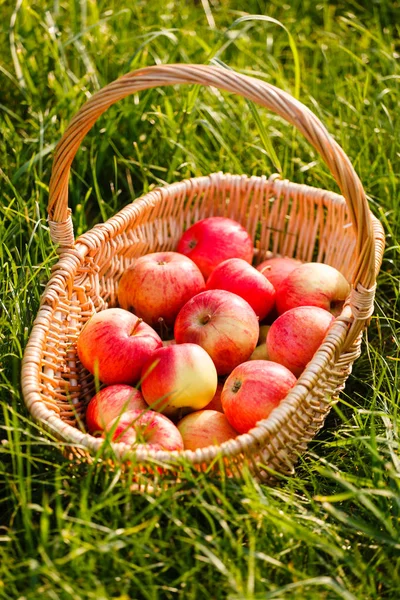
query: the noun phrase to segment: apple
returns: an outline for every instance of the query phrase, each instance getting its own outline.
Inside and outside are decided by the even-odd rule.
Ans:
[[[259,332],[258,345],[262,344],[265,342],[266,342],[268,332],[270,328],[270,325],[260,325]]]
[[[144,365],[142,369],[142,393],[147,404],[152,408],[170,416],[176,416],[184,410],[199,410],[203,408],[211,401],[215,394],[218,382],[216,369],[210,357],[204,349],[194,344],[178,344],[160,348],[154,352],[152,356]]]
[[[304,264],[299,260],[288,257],[272,257],[262,262],[256,267],[270,282],[276,290],[284,279],[295,269]]]
[[[193,296],[205,289],[205,283],[203,275],[193,261],[189,258],[176,252],[156,252],[141,257],[136,260],[132,267],[125,271],[120,280],[118,291],[118,302],[122,308],[130,310],[150,325],[159,327],[162,321],[166,327],[171,327],[181,307]]]
[[[246,433],[260,421],[267,418],[273,409],[278,406],[281,401],[296,383],[296,377],[285,367],[272,361],[256,360],[242,363],[232,371],[225,383],[221,397],[224,412],[231,426],[240,433]]]
[[[135,315],[120,308],[110,308],[94,314],[87,322],[83,328],[77,340],[77,348],[78,356],[83,366],[91,373],[98,376],[99,380],[107,385],[118,384],[134,384],[138,382],[143,364],[152,354],[156,349],[162,346],[162,341],[154,330]]]
[[[328,265],[321,263],[312,262],[305,263],[292,271],[278,287],[276,297],[276,304],[279,314],[296,307],[301,306],[316,306],[324,309],[330,311],[333,315],[338,316],[342,310],[343,304],[350,292],[350,285],[343,275],[336,269]]]
[[[223,411],[221,400],[221,395],[224,383],[225,382],[218,382],[217,389],[214,396],[210,402],[205,406],[203,410],[212,410],[220,412],[224,412]]]
[[[208,278],[206,285],[206,290],[219,289],[229,291],[238,295],[248,302],[260,320],[264,319],[274,306],[275,302],[275,290],[272,284],[259,272],[247,262],[240,258],[234,258],[224,261],[216,266]]]
[[[257,346],[249,358],[249,360],[268,360],[269,358],[265,341],[264,343]]]
[[[248,359],[256,346],[259,333],[258,319],[250,305],[242,298],[237,295],[225,290],[208,290],[197,295],[187,302],[177,316],[174,329],[174,336],[178,345],[184,343],[192,343],[197,344],[206,350],[214,362],[218,375],[224,375],[230,373],[235,366]]]
[[[197,222],[188,229],[182,236],[177,247],[178,251],[192,259],[200,269],[203,275],[206,280],[214,268],[220,263],[230,258],[241,258],[250,264],[253,256],[253,243],[251,237],[242,225],[231,219],[217,216],[207,218]]]
[[[323,341],[332,323],[335,319],[333,315],[324,309],[313,306],[303,306],[291,309],[282,314],[272,325],[268,333],[266,344],[269,358],[285,366],[298,377],[306,367]]]
[[[238,434],[229,423],[225,415],[221,412],[213,410],[200,410],[187,415],[177,423],[177,427],[181,434],[185,449],[194,450],[212,445],[219,445],[228,440],[237,437]]]
[[[159,413],[154,411],[148,410],[144,412],[140,410],[134,410],[125,413],[108,424],[102,437],[106,437],[108,432],[112,432],[112,441],[117,442],[123,442],[138,449],[167,450],[165,451],[183,450],[184,448],[182,437],[178,429],[171,420]]]
[[[131,386],[120,384],[114,384],[106,387],[99,391],[90,401],[87,407],[86,414],[86,423],[88,431],[92,434],[103,430],[106,426],[109,423],[124,412],[138,409],[143,410],[147,409],[147,405],[140,391]]]

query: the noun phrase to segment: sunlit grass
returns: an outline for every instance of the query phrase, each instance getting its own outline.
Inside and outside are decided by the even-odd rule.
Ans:
[[[1,4],[0,69],[0,438],[0,597],[27,599],[179,598],[282,599],[394,599],[400,596],[399,321],[399,211],[400,133],[399,2],[309,2],[304,0],[237,3],[232,1],[150,3],[152,2],[61,1]],[[71,465],[62,453],[64,447],[30,419],[20,394],[20,360],[56,255],[49,239],[46,210],[52,153],[70,118],[95,90],[132,69],[156,63],[190,62],[201,63],[218,60],[233,69],[264,79],[294,94],[318,115],[350,157],[364,185],[373,211],[384,224],[388,243],[378,284],[376,308],[363,348],[341,399],[299,463],[294,477],[282,479],[275,489],[257,483],[245,472],[241,480],[219,479],[187,469],[178,483],[166,489],[134,491],[131,474],[103,466],[100,455],[92,466]],[[337,191],[336,185],[314,150],[282,120],[231,95],[197,87],[155,89],[127,99],[108,111],[86,138],[71,171],[70,198],[76,234],[80,234],[154,186],[188,177],[220,171],[265,175],[278,171],[291,180]],[[270,20],[242,19],[249,15],[267,16]]]

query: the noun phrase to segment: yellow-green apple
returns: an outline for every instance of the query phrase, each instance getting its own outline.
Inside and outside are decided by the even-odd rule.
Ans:
[[[206,286],[206,290],[219,289],[229,291],[238,295],[248,302],[258,317],[260,321],[266,317],[273,307],[275,303],[275,288],[265,277],[245,260],[238,258],[234,258],[224,261],[215,267],[207,280]]]
[[[235,366],[248,359],[256,346],[259,333],[258,319],[252,308],[244,299],[233,293],[223,290],[208,290],[197,295],[187,302],[178,314],[174,328],[174,336],[178,345],[184,343],[192,343],[197,344],[206,350],[213,360],[219,376],[230,373]]]
[[[125,413],[107,425],[103,437],[106,437],[109,431],[113,442],[123,442],[138,449],[167,450],[165,451],[183,450],[184,448],[182,437],[179,431],[172,421],[165,416],[157,412],[150,410],[144,412],[140,410],[133,410]]]
[[[143,366],[141,378],[142,382],[141,389],[146,402],[153,409],[172,417],[189,410],[199,410],[203,408],[211,401],[215,394],[218,382],[216,369],[213,362],[207,352],[199,346],[194,344],[178,344],[160,348],[154,352],[152,356]]]
[[[77,350],[80,361],[87,370],[98,377],[101,382],[110,385],[119,383],[134,384],[138,382],[143,364],[152,354],[158,348],[162,346],[162,341],[156,332],[134,314],[119,308],[112,308],[94,314],[86,323],[77,340]]]
[[[268,332],[270,328],[270,325],[260,325],[259,332],[258,345],[262,344],[266,341]]]
[[[214,396],[210,402],[205,406],[203,410],[212,410],[216,411],[223,412],[223,410],[221,400],[221,395],[224,383],[225,382],[219,381],[217,387],[217,389]]]
[[[178,422],[177,426],[182,436],[185,449],[194,450],[212,445],[219,445],[228,440],[237,437],[238,434],[228,421],[225,415],[221,412],[213,410],[200,410],[187,415]]]
[[[141,257],[136,260],[132,267],[125,271],[120,280],[118,291],[118,302],[122,308],[130,310],[150,325],[159,327],[160,319],[168,327],[172,326],[181,307],[193,296],[205,289],[204,278],[199,269],[191,259],[176,252],[156,252]]]
[[[272,284],[276,290],[284,279],[295,269],[301,266],[302,262],[296,259],[288,257],[272,257],[262,262],[256,267]]]
[[[269,358],[285,366],[298,377],[306,367],[323,341],[332,323],[335,319],[333,315],[324,309],[313,306],[301,306],[286,311],[273,323],[268,333],[266,344]]]
[[[269,359],[266,344],[265,342],[256,347],[249,359],[250,360],[267,360]]]
[[[87,407],[86,414],[86,423],[89,433],[93,433],[101,431],[106,427],[106,425],[125,412],[133,410],[146,410],[148,407],[140,391],[131,386],[123,384],[114,384],[106,387],[99,391],[90,401]]]
[[[350,285],[343,275],[336,269],[328,265],[321,263],[312,262],[310,263],[305,263],[292,271],[278,287],[276,297],[276,304],[279,314],[296,307],[301,306],[316,306],[327,310],[336,316],[340,314],[345,300],[350,292]]]
[[[192,259],[197,265],[203,274],[206,280],[214,268],[221,262],[230,258],[241,258],[251,264],[253,253],[253,243],[250,236],[244,227],[237,222],[231,219],[223,217],[210,217],[197,222],[188,229],[182,236],[177,247],[178,251]]]
[[[234,369],[225,382],[221,397],[224,412],[229,422],[235,430],[244,434],[254,427],[261,419],[266,419],[274,408],[278,406],[282,399],[286,397],[289,391],[296,383],[296,377],[285,367],[272,361],[256,360],[242,363]]]

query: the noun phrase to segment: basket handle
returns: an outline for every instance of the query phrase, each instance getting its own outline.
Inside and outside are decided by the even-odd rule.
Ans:
[[[356,263],[352,278],[353,292],[364,295],[363,310],[355,318],[364,322],[370,317],[376,278],[374,234],[371,216],[363,187],[348,157],[313,112],[289,94],[278,88],[261,80],[219,67],[197,64],[177,64],[146,67],[127,74],[103,88],[92,96],[72,119],[56,149],[51,176],[48,207],[50,230],[53,241],[64,248],[73,247],[74,238],[68,202],[68,183],[71,164],[83,139],[99,117],[111,105],[130,94],[150,88],[178,84],[201,84],[214,87],[240,95],[271,110],[295,126],[319,153],[335,179],[347,203],[354,233],[356,237]],[[371,300],[369,308],[365,306],[365,292],[370,292]]]

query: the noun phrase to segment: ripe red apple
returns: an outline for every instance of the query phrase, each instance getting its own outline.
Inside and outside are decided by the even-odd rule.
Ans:
[[[146,403],[140,391],[133,387],[122,384],[115,384],[104,388],[97,393],[90,401],[87,407],[86,414],[86,423],[88,431],[92,434],[103,430],[107,424],[123,413],[133,410],[144,410],[148,408]]]
[[[177,316],[174,329],[174,336],[178,345],[184,343],[192,343],[197,344],[206,350],[213,360],[219,376],[230,373],[235,366],[248,359],[256,346],[259,333],[258,319],[253,310],[247,302],[235,294],[224,290],[209,290],[199,294],[187,302]]]
[[[275,302],[275,290],[272,284],[260,273],[257,270],[244,260],[239,258],[233,258],[222,262],[214,268],[207,281],[206,286],[206,290],[217,289],[225,290],[236,294],[248,302],[260,320],[264,319],[274,306]]]
[[[223,217],[210,217],[197,222],[186,231],[182,236],[178,244],[177,250],[192,259],[200,269],[203,275],[206,280],[214,268],[221,262],[230,258],[241,258],[251,264],[253,253],[253,243],[251,237],[242,225],[231,219]]]
[[[240,433],[245,433],[256,426],[257,422],[268,417],[272,410],[279,404],[296,382],[296,378],[287,368],[274,362],[262,360],[244,362],[234,369],[225,382],[221,397],[223,409],[228,420],[234,429]]]
[[[277,290],[276,299],[276,304],[279,314],[296,307],[301,306],[316,306],[329,311],[336,316],[340,314],[345,300],[350,292],[350,285],[343,275],[336,269],[328,265],[320,263],[305,263],[291,272],[280,285]]]
[[[158,349],[144,365],[142,369],[142,392],[146,402],[152,408],[170,416],[176,415],[183,409],[199,410],[205,407],[212,399],[215,394],[218,382],[216,369],[209,355],[200,346],[193,344],[177,344]]]
[[[137,259],[132,267],[123,274],[120,281],[118,291],[118,300],[121,307],[132,311],[150,325],[158,327],[161,318],[168,328],[173,325],[175,319],[181,307],[192,297],[205,289],[204,277],[194,262],[185,256],[176,252],[158,252],[143,256]]]
[[[106,437],[108,431],[112,431],[112,441],[117,442],[123,442],[130,445],[134,445],[138,449],[146,448],[147,449],[172,451],[184,449],[182,437],[179,431],[172,421],[163,415],[154,411],[148,410],[144,412],[140,410],[136,410],[127,412],[107,425],[103,437]]]
[[[272,284],[276,290],[284,279],[295,269],[302,265],[302,262],[296,259],[287,257],[273,257],[264,261],[257,266],[257,270],[261,272]]]
[[[87,321],[80,334],[77,341],[77,350],[80,361],[87,370],[98,377],[101,382],[110,385],[119,383],[134,384],[138,382],[143,364],[152,354],[158,348],[162,346],[162,341],[156,332],[148,325],[140,320],[136,315],[119,308],[112,308],[96,313]]]
[[[182,436],[185,449],[194,450],[212,445],[219,445],[228,440],[237,437],[238,434],[229,423],[225,415],[221,412],[213,410],[200,410],[187,415],[178,422],[177,426]]]
[[[217,389],[214,396],[210,402],[205,406],[203,410],[212,410],[217,411],[222,413],[223,411],[221,400],[221,395],[224,383],[225,382],[218,382]]]
[[[282,314],[272,325],[268,333],[266,344],[269,358],[283,365],[293,372],[297,377],[301,374],[323,341],[329,328],[334,320],[334,316],[324,309],[313,306],[304,306],[291,309]]]

